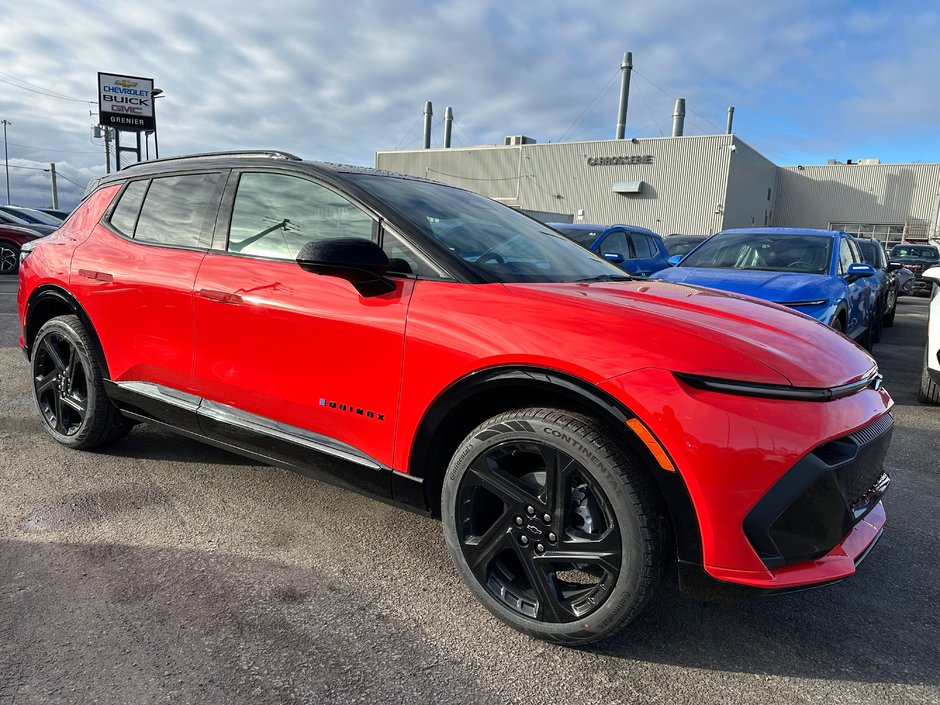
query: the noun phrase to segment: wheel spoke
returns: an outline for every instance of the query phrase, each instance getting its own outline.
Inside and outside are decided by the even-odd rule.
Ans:
[[[57,372],[54,370],[42,377],[38,377],[35,382],[35,386],[37,397],[42,395],[55,385],[57,377]]]
[[[63,405],[67,406],[73,410],[79,415],[80,419],[84,419],[87,406],[87,400],[78,399],[77,397],[67,395],[61,399]]]
[[[65,362],[62,358],[59,352],[51,342],[50,339],[51,336],[43,339],[41,346],[41,350],[47,354],[58,372],[65,370],[67,366]]]
[[[479,486],[491,492],[510,505],[516,505],[524,503],[542,505],[542,500],[510,474],[500,469],[495,462],[488,462],[488,456],[484,455],[474,461],[468,468],[469,472],[464,481],[465,487]]]
[[[62,434],[66,433],[63,416],[64,412],[64,408],[60,394],[54,394],[55,424],[55,430]]]
[[[505,515],[495,522],[479,537],[474,537],[463,542],[463,551],[469,566],[477,579],[486,584],[488,576],[488,569],[493,560],[508,548],[514,545],[513,538],[505,520]]]
[[[532,589],[539,602],[538,611],[540,620],[557,623],[570,620],[573,616],[571,612],[564,607],[559,594],[553,581],[546,570],[550,565],[531,552],[517,547],[517,555]]]
[[[546,467],[547,504],[553,514],[560,520],[564,517],[570,503],[570,485],[569,481],[573,470],[579,467],[578,463],[567,455],[547,446],[540,446],[539,450],[543,457]]]
[[[619,574],[621,558],[621,543],[616,527],[610,527],[599,537],[565,539],[559,549],[548,551],[540,556],[537,560],[552,563],[581,563],[595,565],[614,575]]]

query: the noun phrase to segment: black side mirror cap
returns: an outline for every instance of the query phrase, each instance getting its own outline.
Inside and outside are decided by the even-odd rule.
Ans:
[[[309,242],[302,247],[296,258],[298,265],[304,270],[320,275],[339,277],[349,281],[363,297],[374,297],[395,291],[395,284],[383,275],[390,269],[390,262],[385,252],[376,243],[363,238],[343,237],[331,238]]]

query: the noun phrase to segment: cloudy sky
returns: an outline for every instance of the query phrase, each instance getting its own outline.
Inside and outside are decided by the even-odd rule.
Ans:
[[[0,23],[0,118],[8,120],[11,201],[25,205],[50,205],[49,161],[57,164],[62,205],[74,206],[88,180],[104,172],[103,144],[90,130],[97,121],[97,71],[153,78],[166,94],[156,101],[161,156],[224,149],[281,148],[311,159],[373,165],[375,150],[420,148],[424,101],[434,102],[433,147],[442,144],[444,106],[454,107],[454,146],[500,143],[507,134],[527,134],[540,142],[609,139],[614,136],[621,55],[631,50],[634,66],[626,136],[655,137],[669,134],[675,97],[687,99],[686,135],[723,133],[728,105],[735,106],[735,133],[778,164],[825,163],[825,159],[881,158],[883,162],[940,161],[940,4],[934,1],[862,0],[715,0],[599,1],[435,0],[227,0],[119,2],[99,0],[12,0],[5,2]],[[5,177],[0,169],[0,200],[5,200]]]

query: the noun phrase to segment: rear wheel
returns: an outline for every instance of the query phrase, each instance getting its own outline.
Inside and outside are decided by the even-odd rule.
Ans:
[[[498,618],[531,636],[560,643],[585,644],[609,636],[636,617],[651,596],[659,571],[661,545],[658,516],[643,470],[635,460],[625,455],[595,419],[552,409],[522,409],[497,416],[483,423],[464,440],[451,461],[443,487],[442,514],[445,536],[458,571],[472,593]]]
[[[121,438],[131,429],[132,423],[120,414],[105,392],[101,372],[92,352],[93,342],[77,317],[71,315],[52,318],[41,327],[32,346],[31,362],[34,398],[43,421],[45,430],[56,440],[64,445],[79,449],[90,448]]]
[[[19,259],[20,250],[14,245],[4,242],[0,244],[0,274],[12,274],[17,272]]]

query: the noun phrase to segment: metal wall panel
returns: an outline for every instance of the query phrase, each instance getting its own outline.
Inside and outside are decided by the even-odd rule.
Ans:
[[[777,176],[777,167],[755,150],[736,137],[732,143],[735,148],[732,152],[727,191],[724,207],[724,228],[748,227],[753,226],[762,227],[770,224],[773,210]]]
[[[911,219],[930,221],[931,234],[937,235],[938,198],[940,194],[940,164],[886,164],[878,165],[819,165],[800,167],[779,167],[778,184],[773,223],[780,226],[826,228],[832,223],[902,224]]]
[[[721,229],[731,155],[732,136],[727,135],[629,140],[614,140],[530,145],[376,152],[376,167],[421,176],[476,191],[514,207],[530,210],[572,214],[574,222],[609,224],[623,223],[645,227],[664,235],[675,232],[708,234]],[[611,192],[614,182],[643,180],[644,187],[640,194],[618,194]]]

